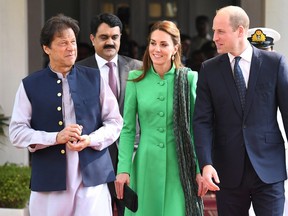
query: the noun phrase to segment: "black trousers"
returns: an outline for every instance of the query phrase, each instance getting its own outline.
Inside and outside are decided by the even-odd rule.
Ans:
[[[256,216],[283,216],[285,196],[284,195],[284,181],[279,182],[271,184],[267,184],[261,181],[254,169],[247,154],[246,154],[244,174],[240,186],[236,188],[220,188],[220,191],[216,191],[217,208],[219,216],[248,216],[248,212],[251,204],[252,203]]]

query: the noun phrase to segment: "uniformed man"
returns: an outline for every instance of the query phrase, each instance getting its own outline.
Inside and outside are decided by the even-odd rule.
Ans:
[[[280,34],[275,30],[270,28],[260,27],[255,27],[257,28],[252,28],[248,30],[248,39],[250,43],[256,47],[264,50],[271,51],[273,50],[274,43],[280,40]]]

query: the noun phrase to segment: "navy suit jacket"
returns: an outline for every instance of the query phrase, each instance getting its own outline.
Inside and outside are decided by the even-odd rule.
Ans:
[[[231,188],[236,187],[240,184],[244,171],[244,164],[246,151],[256,172],[261,180],[266,183],[275,183],[286,179],[285,152],[284,142],[277,121],[277,107],[281,112],[285,129],[287,136],[288,122],[288,66],[283,56],[274,52],[269,52],[253,48],[253,52],[244,112],[242,112],[240,101],[235,84],[229,59],[227,54],[220,55],[204,62],[199,73],[199,77],[197,85],[197,95],[193,120],[194,135],[196,150],[201,168],[209,164],[214,166],[220,179],[220,186]]]

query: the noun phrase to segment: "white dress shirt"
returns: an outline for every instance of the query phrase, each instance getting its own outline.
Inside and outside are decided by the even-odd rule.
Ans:
[[[244,52],[240,55],[241,58],[239,62],[239,65],[242,71],[246,86],[246,88],[248,87],[248,83],[249,79],[250,71],[251,64],[253,51],[251,45],[248,45]],[[228,55],[232,69],[232,72],[234,67],[235,62],[234,58],[236,57],[229,53],[228,54]]]

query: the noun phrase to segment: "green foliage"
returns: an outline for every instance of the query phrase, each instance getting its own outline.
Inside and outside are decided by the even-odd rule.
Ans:
[[[25,208],[28,201],[29,200],[30,192],[29,186],[30,182],[30,174],[31,170],[30,167],[26,166],[22,166],[14,164],[7,164],[0,166],[0,207],[5,208]]]
[[[10,117],[7,117],[3,114],[0,113],[0,135],[4,135],[4,127],[7,126],[8,126],[7,120],[8,122],[9,118]]]
[[[4,136],[5,135],[4,132],[4,127],[8,126],[9,125],[8,123],[9,117],[8,117],[4,115],[2,107],[0,105],[0,136]]]
[[[1,106],[0,108],[0,144],[4,144],[3,143],[1,138],[6,137],[4,130],[4,128],[8,126],[9,125],[8,123],[9,117],[5,116],[2,112]]]

